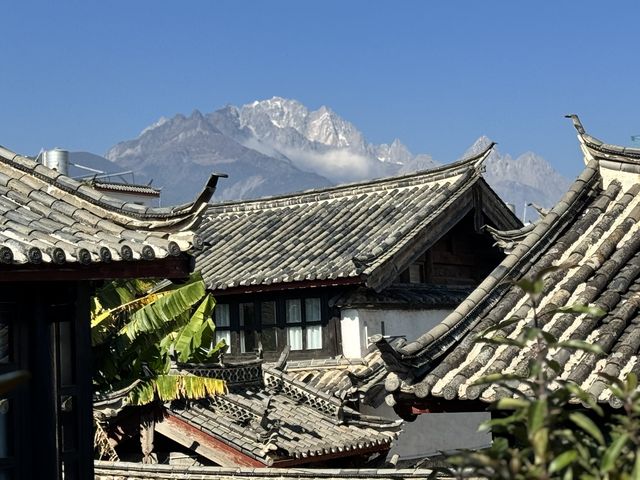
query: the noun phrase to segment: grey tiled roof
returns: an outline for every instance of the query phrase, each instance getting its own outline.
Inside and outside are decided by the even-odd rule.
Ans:
[[[597,374],[602,372],[623,378],[629,371],[640,373],[640,182],[637,174],[640,170],[640,150],[605,145],[585,134],[579,121],[575,120],[587,164],[584,171],[557,205],[539,221],[483,283],[443,322],[413,342],[394,350],[381,338],[377,342],[390,371],[386,386],[397,395],[413,395],[418,398],[437,397],[452,399],[491,401],[506,393],[493,386],[472,385],[481,376],[498,372],[525,372],[532,349],[475,343],[478,333],[503,320],[514,317],[522,319],[496,333],[514,339],[532,319],[532,309],[525,295],[513,282],[521,278],[529,278],[549,266],[563,264],[574,265],[569,269],[555,272],[546,278],[538,309],[545,329],[562,340],[577,339],[599,345],[607,354],[602,358],[586,352],[561,349],[551,354],[561,367],[561,377],[577,383],[599,401],[619,406]],[[603,317],[555,313],[544,315],[545,310],[571,304],[596,305],[608,313]]]
[[[343,480],[356,478],[360,480],[427,480],[433,471],[425,469],[378,469],[374,468],[348,469],[290,468],[231,468],[200,466],[165,465],[119,462],[96,461],[94,467],[96,480],[182,480],[186,478],[193,480],[231,480],[240,479],[271,478],[275,480],[288,479],[302,479]]]
[[[384,380],[388,372],[381,355],[380,351],[372,346],[364,357],[360,359],[337,358],[331,359],[317,359],[290,361],[286,363],[286,373],[297,381],[346,401],[358,401],[364,404],[378,406],[384,398]],[[401,338],[390,342],[394,345],[405,343]]]
[[[6,270],[10,265],[47,263],[56,265],[83,264],[124,260],[152,259],[178,255],[194,246],[201,246],[199,239],[189,230],[196,227],[215,188],[217,178],[213,177],[195,202],[172,208],[153,209],[113,198],[81,182],[74,180],[30,159],[0,147],[0,270]]]
[[[299,459],[306,464],[324,456],[337,454],[356,455],[367,452],[388,450],[399,431],[401,422],[362,415],[345,406],[342,401],[333,396],[297,380],[288,374],[266,365],[263,369],[263,381],[261,385],[236,385],[225,395],[197,402],[173,402],[167,410],[167,415],[174,417],[266,465],[283,460]]]
[[[162,190],[148,185],[144,185],[113,182],[108,182],[100,180],[92,180],[87,183],[99,190],[106,190],[118,192],[148,195],[158,196]]]
[[[379,351],[374,349],[361,359],[348,359],[344,358],[324,360],[311,360],[291,361],[287,363],[286,372],[293,378],[305,384],[341,399],[363,399],[368,398],[370,391],[383,385],[385,370]]]
[[[374,306],[378,308],[401,309],[446,308],[454,308],[458,305],[468,296],[472,289],[471,287],[450,285],[416,284],[394,283],[377,294],[369,289],[360,287],[342,294],[331,303],[341,308]]]
[[[499,228],[517,228],[520,222],[481,178],[482,164],[492,146],[477,156],[442,167],[405,176],[257,200],[211,205],[198,232],[206,242],[217,246],[213,249],[206,249],[197,256],[196,268],[200,270],[210,289],[216,291],[240,287],[254,287],[301,282],[343,282],[359,283],[378,290],[387,285],[437,239],[439,226],[458,214],[465,213],[480,199],[483,210]]]

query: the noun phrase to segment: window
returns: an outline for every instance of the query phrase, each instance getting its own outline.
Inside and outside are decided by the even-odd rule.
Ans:
[[[256,336],[255,307],[253,303],[240,303],[239,308],[240,343],[240,349],[241,353],[247,353],[255,351],[257,347]]]
[[[301,303],[300,299],[292,299],[290,300],[286,300],[285,304],[286,306],[287,342],[291,349],[292,350],[303,350],[302,333],[302,317],[300,305]]]
[[[217,304],[214,311],[217,341],[224,340],[229,346],[228,353],[241,354],[254,354],[261,347],[265,354],[271,353],[271,359],[288,344],[292,351],[321,351],[325,346],[323,325],[327,322],[327,309],[320,297],[308,298],[271,299],[259,301],[222,304]]]
[[[216,342],[225,341],[226,345],[228,345],[227,353],[231,353],[231,333],[230,329],[231,325],[229,304],[217,304],[214,309],[215,332],[216,338]]]
[[[322,348],[321,304],[319,298],[306,298],[304,301],[304,309],[302,309],[302,299],[292,299],[286,300],[286,307],[287,341],[292,351],[297,350],[313,350]]]
[[[261,302],[261,322],[260,339],[264,351],[269,352],[275,352],[278,350],[277,331],[277,309],[275,301],[268,301],[266,302]]]

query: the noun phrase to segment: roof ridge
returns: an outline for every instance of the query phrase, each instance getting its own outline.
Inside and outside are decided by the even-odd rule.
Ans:
[[[414,226],[398,239],[391,243],[391,248],[382,250],[378,255],[372,254],[365,256],[361,254],[353,259],[356,266],[361,265],[367,265],[375,260],[377,264],[387,258],[393,255],[400,250],[428,224],[446,208],[454,203],[463,194],[474,185],[478,177],[469,171],[458,178],[452,187],[455,193],[444,198],[442,202],[426,212],[423,218],[418,221]],[[363,274],[369,277],[373,275],[378,265],[363,268]]]
[[[422,170],[408,174],[386,177],[316,189],[312,189],[287,194],[264,197],[256,199],[244,200],[216,203],[209,206],[209,211],[219,211],[219,213],[230,213],[241,210],[286,206],[336,198],[348,194],[364,193],[385,189],[409,187],[429,181],[436,181],[473,171],[475,175],[481,176],[484,164],[496,143],[494,141],[479,153],[445,165],[426,170]]]
[[[144,475],[150,473],[168,476],[156,478],[170,478],[169,475],[197,475],[203,478],[249,478],[253,480],[257,478],[292,479],[325,479],[329,480],[358,478],[388,480],[426,479],[432,475],[432,469],[414,468],[401,469],[387,468],[334,468],[330,469],[326,468],[297,467],[293,468],[273,468],[198,466],[169,465],[165,464],[148,464],[118,461],[114,462],[95,460],[94,464],[99,473],[104,475],[125,476],[136,474],[136,478],[140,478]]]
[[[504,282],[524,262],[528,262],[539,253],[540,247],[549,242],[549,235],[558,234],[553,228],[559,223],[554,221],[573,214],[574,207],[600,178],[596,161],[589,163],[583,172],[556,205],[534,228],[474,291],[450,314],[439,324],[413,341],[404,345],[401,349],[395,350],[387,344],[384,338],[372,338],[372,342],[380,348],[384,360],[390,367],[399,362],[429,357],[429,364],[446,352],[453,343],[472,326],[474,320],[468,320],[474,311],[484,308],[484,304],[491,299],[494,289]]]
[[[585,163],[591,160],[598,160],[599,167],[610,170],[626,171],[632,173],[640,173],[640,148],[626,147],[611,144],[607,144],[588,134],[577,114],[569,114],[564,117],[571,119],[574,126],[578,134],[578,140],[585,156]]]
[[[218,178],[227,176],[213,173],[195,201],[177,206],[160,208],[146,207],[129,202],[124,202],[101,192],[89,185],[62,174],[45,166],[28,157],[16,153],[0,145],[0,162],[27,174],[31,175],[50,185],[82,199],[99,208],[138,220],[154,221],[170,220],[181,217],[188,217],[201,211],[211,198],[215,190]]]

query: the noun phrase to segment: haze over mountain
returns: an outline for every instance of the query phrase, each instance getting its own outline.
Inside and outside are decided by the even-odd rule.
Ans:
[[[427,154],[415,155],[397,139],[388,144],[370,144],[355,126],[324,106],[312,111],[297,101],[275,97],[238,107],[230,105],[208,114],[195,111],[188,117],[179,114],[169,119],[163,118],[143,130],[137,138],[118,143],[104,155],[122,170],[134,170],[137,181],[145,183],[152,178],[154,185],[163,187],[162,201],[164,205],[189,201],[197,194],[212,171],[228,173],[230,178],[221,180],[215,200],[247,199],[399,174],[430,168],[438,164]],[[487,163],[486,179],[505,200],[521,208],[525,202],[534,202],[546,207],[553,205],[567,188],[568,181],[561,176],[542,158],[529,152],[514,159],[495,150]],[[481,136],[466,153],[476,151],[490,140]]]

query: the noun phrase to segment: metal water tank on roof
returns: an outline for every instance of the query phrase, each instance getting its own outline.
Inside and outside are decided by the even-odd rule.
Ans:
[[[56,148],[55,149],[44,151],[43,156],[42,163],[46,166],[61,173],[61,174],[68,175],[69,159],[69,151]]]

